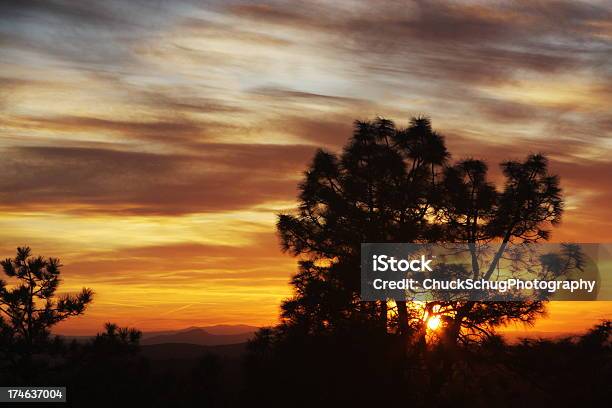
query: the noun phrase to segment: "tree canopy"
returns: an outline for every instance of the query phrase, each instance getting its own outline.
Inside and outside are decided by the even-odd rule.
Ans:
[[[404,302],[362,302],[359,297],[360,285],[360,245],[365,242],[464,243],[473,245],[474,251],[480,245],[498,241],[500,250],[485,269],[473,262],[474,277],[489,279],[505,247],[510,243],[528,243],[549,240],[551,226],[560,222],[563,209],[563,202],[558,176],[549,174],[547,158],[540,154],[530,154],[522,161],[506,161],[500,164],[505,181],[498,187],[487,178],[488,166],[484,161],[468,158],[452,162],[443,136],[434,130],[427,117],[414,117],[405,129],[384,118],[356,122],[353,135],[339,155],[321,149],[317,151],[299,186],[298,208],[294,212],[279,214],[277,228],[283,250],[300,257],[298,273],[293,277],[294,296],[282,304],[283,328],[310,333],[332,331],[356,324],[405,335],[414,334],[423,335],[427,318],[435,314],[443,318],[445,337],[451,342],[491,334],[496,326],[515,320],[531,322],[545,310],[541,301],[511,302],[433,302],[425,304],[408,304]]]
[[[32,354],[42,349],[48,341],[51,327],[64,320],[82,314],[93,299],[93,290],[84,287],[80,293],[57,296],[56,292],[61,282],[60,278],[61,264],[58,258],[44,258],[40,256],[32,256],[30,247],[19,247],[15,257],[0,261],[4,273],[13,283],[9,285],[6,281],[0,279],[0,327],[2,352],[15,367],[21,367],[26,373],[30,369],[29,365]]]

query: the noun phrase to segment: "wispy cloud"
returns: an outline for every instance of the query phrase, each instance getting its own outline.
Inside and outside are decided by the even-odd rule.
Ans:
[[[206,314],[212,322],[239,321],[241,309],[248,308],[252,324],[274,320],[278,299],[287,294],[286,279],[292,271],[292,262],[278,253],[273,234],[274,211],[294,203],[297,183],[316,146],[338,151],[350,134],[353,120],[383,115],[405,124],[410,115],[427,113],[444,136],[455,159],[469,156],[487,159],[496,177],[496,163],[537,151],[549,155],[553,170],[559,173],[568,199],[567,213],[555,239],[609,241],[609,218],[612,124],[609,107],[612,102],[612,9],[606,1],[530,1],[496,2],[458,1],[362,2],[349,0],[302,3],[274,0],[262,4],[244,1],[25,1],[0,3],[0,155],[0,249],[7,257],[14,246],[29,243],[66,259],[67,286],[75,288],[87,281],[94,281],[100,302],[92,311],[96,323],[110,312],[129,322],[130,314],[120,311],[125,299],[144,308],[139,323],[160,314],[164,305],[193,305],[162,321],[178,325]],[[222,293],[234,293],[243,300],[234,305]],[[220,265],[232,259],[233,269]],[[155,307],[146,302],[156,295]]]

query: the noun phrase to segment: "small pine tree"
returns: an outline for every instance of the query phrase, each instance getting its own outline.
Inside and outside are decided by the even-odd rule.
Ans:
[[[55,295],[61,281],[59,276],[61,264],[58,258],[33,257],[29,247],[18,247],[15,258],[10,258],[0,261],[4,274],[16,282],[9,286],[6,281],[0,279],[0,328],[3,352],[11,357],[15,364],[28,362],[33,353],[43,351],[44,347],[48,342],[51,327],[66,319],[83,314],[86,308],[93,301],[93,290],[84,287],[81,292],[77,294]]]

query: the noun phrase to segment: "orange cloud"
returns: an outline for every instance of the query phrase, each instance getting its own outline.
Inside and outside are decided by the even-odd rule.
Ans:
[[[290,294],[286,282],[295,269],[295,261],[280,254],[273,235],[276,211],[294,206],[298,182],[316,147],[339,150],[351,133],[352,121],[382,115],[404,124],[411,115],[430,114],[435,127],[443,133],[454,159],[471,157],[487,159],[494,180],[499,180],[498,162],[536,152],[547,153],[565,191],[568,207],[561,227],[553,232],[553,240],[610,241],[612,226],[609,217],[612,128],[610,118],[610,6],[558,0],[545,8],[527,1],[493,5],[439,1],[378,4],[333,1],[304,5],[274,0],[262,6],[246,2],[175,2],[150,5],[139,2],[90,2],[66,3],[27,1],[0,5],[0,124],[0,211],[0,255],[11,256],[16,245],[31,244],[36,253],[63,258],[66,291],[89,285],[97,291],[96,302],[89,314],[60,328],[65,331],[93,332],[107,319],[149,330],[209,323],[274,323],[280,299]],[[608,304],[578,305],[551,305],[551,318],[541,321],[545,330],[588,325],[612,310]]]

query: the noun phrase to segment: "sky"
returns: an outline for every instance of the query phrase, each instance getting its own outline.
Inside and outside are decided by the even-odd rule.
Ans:
[[[317,147],[338,151],[350,136],[353,120],[384,116],[404,127],[412,115],[429,115],[435,129],[444,135],[453,160],[471,157],[487,160],[495,179],[499,162],[540,151],[549,157],[552,172],[559,174],[567,203],[563,221],[553,234],[553,241],[612,242],[612,218],[608,207],[612,197],[612,6],[609,2],[551,1],[476,2],[388,1],[124,1],[2,1],[0,11],[0,258],[13,256],[16,246],[29,245],[36,254],[62,258],[63,291],[75,291],[86,285],[96,292],[95,302],[84,316],[60,325],[63,333],[95,333],[108,320],[146,330],[170,329],[224,323],[267,325],[276,323],[280,301],[290,295],[289,280],[297,261],[281,252],[274,230],[275,214],[295,207],[298,181]],[[612,314],[612,302],[556,302],[533,331],[582,330]]]

